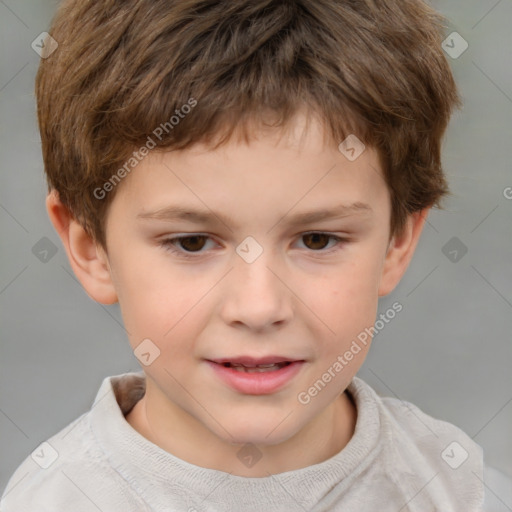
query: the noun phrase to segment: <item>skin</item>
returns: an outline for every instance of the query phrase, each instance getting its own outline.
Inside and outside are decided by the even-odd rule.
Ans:
[[[357,335],[375,323],[379,297],[391,293],[408,267],[423,228],[429,209],[410,215],[403,235],[389,239],[390,199],[376,152],[369,147],[351,163],[313,120],[306,129],[305,119],[298,114],[287,132],[271,129],[254,131],[249,144],[233,139],[213,152],[201,143],[181,152],[151,153],[119,184],[106,221],[107,252],[102,249],[70,215],[53,191],[47,197],[48,214],[63,242],[71,265],[89,297],[103,304],[119,303],[133,350],[147,337],[160,349],[160,356],[144,368],[147,384],[146,394],[125,418],[134,429],[161,448],[190,463],[240,476],[262,477],[319,463],[339,453],[353,436],[358,411],[345,390],[366,357],[370,342],[307,404],[300,403],[296,396],[311,387],[348,349]],[[246,395],[225,385],[204,360],[246,354],[256,356],[275,354],[306,360],[299,374],[278,391],[268,395]],[[138,214],[180,203],[233,218],[225,225],[212,213],[213,222],[197,224],[184,220],[171,221],[137,218]],[[370,204],[372,212],[289,226],[288,222],[296,213],[358,202]],[[249,235],[263,248],[263,254],[249,264],[236,253],[236,247]],[[249,469],[236,455],[245,443],[252,443],[262,458]],[[165,237],[199,234],[210,237],[172,246],[177,254],[162,245]],[[315,239],[303,234],[312,231],[328,234]],[[331,234],[347,240],[337,245]],[[184,258],[187,248],[193,258]]]

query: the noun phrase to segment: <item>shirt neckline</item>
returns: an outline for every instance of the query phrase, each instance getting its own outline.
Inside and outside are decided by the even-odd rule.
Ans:
[[[347,388],[357,408],[357,419],[353,436],[342,450],[327,460],[307,467],[276,474],[266,477],[241,477],[223,471],[201,467],[183,460],[164,450],[144,437],[127,422],[125,416],[143,395],[145,388],[145,377],[143,372],[131,372],[104,378],[89,414],[91,429],[108,462],[126,481],[140,497],[150,504],[156,500],[171,500],[179,493],[194,495],[195,491],[204,492],[206,481],[209,489],[218,489],[227,507],[230,500],[235,508],[240,505],[239,496],[246,495],[249,489],[256,500],[265,498],[264,504],[289,502],[292,498],[303,505],[318,503],[333,487],[346,485],[370,463],[376,455],[380,432],[380,421],[377,396],[371,387],[355,376]],[[229,493],[221,492],[228,486]]]

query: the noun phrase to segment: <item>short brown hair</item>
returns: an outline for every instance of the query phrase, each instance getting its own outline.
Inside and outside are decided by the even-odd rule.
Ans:
[[[263,121],[267,113],[273,114],[274,126],[285,127],[302,106],[319,117],[333,141],[339,143],[352,133],[369,146],[377,150],[391,198],[390,236],[401,232],[408,214],[440,203],[441,197],[450,192],[441,166],[441,142],[453,108],[462,104],[441,43],[444,18],[421,0],[203,0],[63,0],[49,30],[60,47],[48,58],[42,59],[36,80],[38,115],[48,190],[57,189],[60,199],[91,236],[106,249],[105,216],[117,189],[98,200],[95,194],[131,156],[132,152],[152,138],[157,148],[184,149],[200,141],[219,147],[239,128],[248,141],[247,128],[251,120]],[[170,130],[169,120],[192,99],[196,105]],[[153,134],[157,126],[169,127],[158,140]]]

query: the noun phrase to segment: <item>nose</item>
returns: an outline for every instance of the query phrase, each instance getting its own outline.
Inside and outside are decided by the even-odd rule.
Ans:
[[[236,256],[233,270],[229,274],[225,283],[221,313],[223,320],[229,325],[244,326],[248,329],[260,332],[274,329],[278,326],[282,326],[289,322],[293,315],[292,293],[286,285],[286,280],[276,268],[275,258],[272,262],[268,252],[264,251],[255,261],[249,263],[240,257]]]

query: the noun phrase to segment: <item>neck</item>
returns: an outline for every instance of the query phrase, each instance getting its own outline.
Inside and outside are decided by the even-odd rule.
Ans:
[[[245,446],[244,451],[240,451],[247,443],[231,443],[219,438],[201,424],[194,426],[195,419],[189,416],[189,422],[180,424],[175,418],[162,421],[161,409],[156,402],[153,406],[147,387],[145,396],[138,401],[126,417],[129,424],[144,437],[164,450],[189,463],[202,467],[226,472],[238,476],[258,478],[302,468],[325,461],[340,452],[352,438],[355,428],[357,413],[354,402],[348,393],[344,392],[316,417],[293,436],[282,443],[271,445],[255,445]],[[257,463],[250,467],[240,463],[240,455],[251,457],[251,452],[261,458],[261,463]]]

